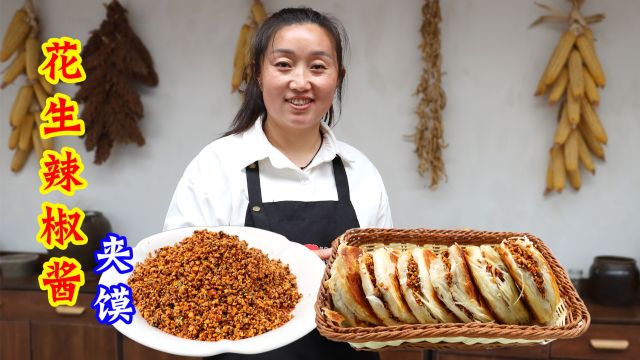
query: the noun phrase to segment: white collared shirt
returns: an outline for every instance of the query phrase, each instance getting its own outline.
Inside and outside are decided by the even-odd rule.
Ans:
[[[330,128],[322,122],[321,129],[323,140],[321,148],[309,166],[302,170],[270,143],[263,131],[262,122],[259,118],[252,127],[243,133],[227,136],[214,141],[205,147],[189,164],[179,182],[175,191],[165,219],[164,230],[188,226],[199,226],[244,225],[248,201],[248,194],[245,167],[258,160],[263,202],[286,201],[314,201],[339,200],[333,174],[332,161],[337,154],[342,159],[347,174],[351,201],[361,227],[392,227],[392,220],[386,191],[382,180],[376,168],[360,151],[336,139]]]

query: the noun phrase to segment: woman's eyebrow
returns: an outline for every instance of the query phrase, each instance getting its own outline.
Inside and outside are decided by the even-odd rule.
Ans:
[[[290,55],[295,53],[293,50],[284,48],[277,48],[272,51],[273,54],[277,53],[281,53]],[[326,51],[318,50],[319,51],[314,51],[309,55],[316,56],[321,56],[326,57],[330,59],[332,59],[331,55],[327,52]]]

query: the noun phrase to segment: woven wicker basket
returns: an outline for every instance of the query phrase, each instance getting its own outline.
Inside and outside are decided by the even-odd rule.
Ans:
[[[404,230],[394,229],[371,229],[350,229],[333,242],[332,254],[327,265],[315,307],[317,328],[322,335],[333,341],[347,342],[356,349],[377,351],[385,349],[463,349],[480,348],[484,349],[545,344],[556,339],[573,338],[582,335],[589,327],[590,317],[586,307],[569,280],[566,272],[543,242],[533,235],[524,233],[476,231],[468,230],[441,230],[419,229]],[[331,295],[324,284],[329,279],[331,267],[336,257],[339,242],[370,249],[384,245],[398,248],[408,248],[412,246],[427,246],[437,254],[453,243],[462,245],[499,244],[503,239],[524,236],[530,239],[548,262],[557,280],[562,303],[556,312],[556,326],[537,326],[507,325],[492,323],[465,323],[409,324],[394,326],[358,327],[343,327],[327,318],[321,309],[327,308],[332,309]]]

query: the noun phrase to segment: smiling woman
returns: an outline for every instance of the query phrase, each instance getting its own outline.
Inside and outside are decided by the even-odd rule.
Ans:
[[[262,92],[265,106],[268,110],[264,130],[271,143],[278,148],[298,166],[303,167],[311,162],[321,145],[322,134],[319,130],[321,119],[331,106],[338,83],[339,72],[334,47],[329,36],[320,26],[313,24],[299,24],[287,26],[278,31],[274,37],[271,48],[267,51],[258,80]]]
[[[325,121],[330,127],[334,121],[333,100],[341,101],[342,85],[346,71],[343,62],[343,42],[347,44],[347,37],[339,23],[310,9],[282,9],[263,24],[252,43],[251,56],[251,73],[245,89],[246,95],[244,103],[234,120],[233,127],[226,135],[244,132],[255,123],[257,117],[266,118],[263,124],[264,132],[271,143],[288,157],[292,162],[300,167],[310,164],[322,143],[322,134],[319,130],[321,121]]]
[[[251,44],[251,71],[244,89],[245,97],[229,131],[221,138],[208,145],[188,166],[175,191],[165,222],[165,229],[189,226],[241,225],[265,229],[285,236],[288,240],[304,244],[313,244],[317,250],[311,250],[323,259],[329,258],[331,242],[348,229],[360,227],[391,227],[392,223],[386,191],[377,169],[361,152],[335,138],[331,128],[335,121],[334,102],[340,104],[342,87],[346,72],[343,62],[343,46],[347,41],[343,28],[338,22],[309,8],[287,8],[274,13],[259,28]],[[253,357],[231,354],[215,358],[226,359],[252,358],[267,359],[325,359],[329,358],[376,359],[378,354],[367,352],[356,352],[345,343],[331,342],[314,331],[288,346]]]
[[[263,64],[258,80],[264,95],[265,106],[269,110],[266,125],[267,135],[275,125],[282,130],[294,129],[300,131],[319,128],[319,122],[332,104],[333,97],[337,87],[339,70],[335,53],[330,37],[322,28],[314,24],[301,24],[287,26],[278,31],[272,42],[272,49],[268,52]],[[319,132],[311,131],[316,138]]]

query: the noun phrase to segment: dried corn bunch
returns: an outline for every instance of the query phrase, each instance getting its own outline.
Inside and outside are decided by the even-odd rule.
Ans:
[[[117,0],[113,0],[106,6],[107,14],[97,30],[93,30],[81,53],[86,74],[86,80],[78,84],[80,88],[75,95],[75,101],[85,104],[80,117],[85,121],[85,131],[84,140],[87,151],[95,151],[94,163],[101,164],[107,160],[115,143],[135,143],[140,147],[146,143],[138,124],[144,114],[144,108],[139,95],[131,80],[152,87],[158,85],[158,76],[155,71],[150,53],[131,27],[127,18],[126,11]]]
[[[446,178],[445,168],[442,156],[442,149],[446,147],[443,136],[442,112],[446,104],[446,96],[441,84],[442,73],[441,68],[442,59],[440,46],[441,42],[440,35],[440,27],[441,17],[439,0],[425,0],[422,10],[423,20],[420,31],[422,36],[420,47],[422,58],[425,64],[420,82],[416,90],[416,94],[420,99],[416,110],[419,120],[413,138],[416,147],[415,151],[419,158],[418,173],[423,176],[429,170],[431,174],[430,189],[436,189],[442,176]]]
[[[36,152],[36,160],[39,162],[44,150],[54,149],[53,139],[42,139],[39,132],[40,114],[44,108],[48,97],[53,94],[54,88],[43,76],[39,75],[37,69],[42,60],[41,42],[38,37],[39,29],[39,23],[33,5],[29,1],[25,6],[16,11],[4,35],[0,52],[0,61],[5,62],[13,57],[9,65],[5,68],[0,86],[3,89],[16,81],[22,74],[26,76],[26,83],[19,88],[9,116],[9,122],[12,129],[9,139],[9,149],[15,151],[11,165],[11,170],[16,173],[22,169],[32,149]]]
[[[595,174],[594,156],[604,160],[604,151],[602,145],[607,144],[607,135],[595,109],[599,103],[598,87],[603,88],[606,83],[605,76],[595,51],[594,40],[590,25],[601,21],[605,15],[599,14],[585,17],[580,14],[580,8],[585,0],[571,0],[572,9],[569,15],[563,15],[557,10],[545,5],[537,4],[554,14],[541,17],[533,25],[549,21],[557,21],[568,22],[568,30],[563,33],[539,81],[535,94],[539,96],[548,94],[549,105],[560,103],[557,120],[558,125],[554,137],[554,144],[550,151],[550,157],[547,173],[545,194],[555,191],[562,192],[566,181],[577,191],[581,186],[580,166]]]
[[[248,79],[250,68],[250,51],[251,41],[258,27],[263,23],[267,16],[263,5],[260,0],[254,0],[251,7],[249,16],[246,22],[242,25],[236,46],[233,64],[233,71],[231,85],[232,93],[238,91],[240,87],[240,85]]]

